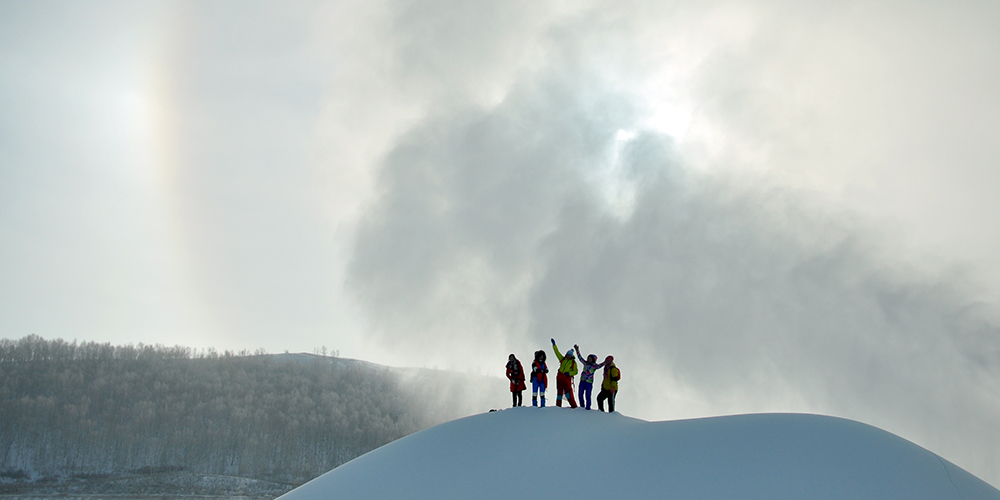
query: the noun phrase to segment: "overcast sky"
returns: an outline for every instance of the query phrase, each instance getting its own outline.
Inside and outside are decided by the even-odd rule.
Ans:
[[[450,368],[497,376],[511,351],[526,360],[554,336],[564,350],[579,342],[585,353],[614,354],[623,372],[621,411],[655,420],[752,411],[810,411],[859,419],[905,436],[1000,486],[1000,162],[1000,5],[990,1],[809,2],[795,1],[560,2],[381,1],[331,2],[0,2],[0,336],[53,338],[294,352],[325,346],[347,356],[394,365]]]

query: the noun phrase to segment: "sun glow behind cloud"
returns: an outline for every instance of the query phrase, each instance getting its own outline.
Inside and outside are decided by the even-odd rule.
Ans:
[[[91,72],[78,76],[81,97],[75,104],[86,108],[84,131],[76,136],[87,141],[73,162],[86,172],[96,194],[87,201],[80,229],[86,231],[86,245],[79,249],[81,260],[90,264],[110,259],[114,261],[95,271],[97,278],[92,280],[98,296],[123,298],[98,302],[90,311],[101,320],[97,340],[129,341],[139,336],[162,337],[162,341],[197,346],[213,345],[202,293],[192,271],[188,230],[179,189],[181,160],[177,115],[180,105],[175,94],[177,38],[183,35],[182,7],[166,3],[146,4],[120,14],[136,35],[125,40],[112,36],[98,52],[86,56],[100,61]],[[86,255],[87,245],[96,247],[97,255]]]

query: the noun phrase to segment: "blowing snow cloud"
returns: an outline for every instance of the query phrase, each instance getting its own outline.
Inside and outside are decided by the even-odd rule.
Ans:
[[[395,144],[381,164],[375,200],[360,221],[347,284],[358,295],[381,341],[440,365],[486,370],[510,350],[524,356],[555,338],[563,345],[579,343],[585,352],[615,355],[626,374],[621,396],[636,414],[660,418],[747,411],[814,411],[860,419],[904,435],[987,477],[996,477],[998,374],[998,331],[964,293],[964,284],[923,275],[884,261],[878,234],[846,210],[825,208],[800,194],[759,179],[694,168],[672,136],[649,126],[641,95],[619,81],[621,74],[635,69],[608,59],[584,57],[610,23],[586,20],[594,29],[554,28],[545,38],[546,56],[538,69],[518,73],[498,104],[466,101],[434,109]],[[642,49],[625,43],[610,54]]]

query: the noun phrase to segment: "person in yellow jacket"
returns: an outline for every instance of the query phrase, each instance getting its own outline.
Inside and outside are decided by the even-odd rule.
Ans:
[[[609,412],[615,412],[615,397],[618,390],[618,382],[621,377],[620,370],[615,366],[613,356],[608,355],[604,362],[604,379],[602,385],[602,389],[597,397],[598,406],[600,411],[604,411],[603,401],[608,399]]]
[[[557,376],[557,396],[556,405],[560,407],[564,396],[568,399],[569,404],[572,409],[577,407],[573,394],[573,378],[578,372],[573,349],[568,350],[564,356],[560,351],[554,339],[550,339],[556,355],[560,362],[560,367]]]

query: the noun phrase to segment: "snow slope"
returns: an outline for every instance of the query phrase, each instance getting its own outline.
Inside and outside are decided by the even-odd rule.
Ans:
[[[409,499],[470,498],[568,498],[591,497],[702,499],[906,499],[1000,499],[1000,491],[927,450],[897,436],[865,424],[837,418],[803,414],[753,414],[676,421],[648,422],[620,415],[579,409],[526,407],[470,416],[418,432],[368,453],[321,476],[279,498],[283,500],[319,500],[347,498],[405,498]]]

